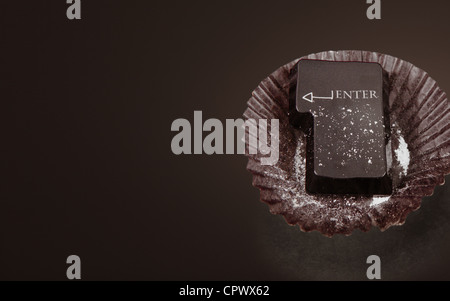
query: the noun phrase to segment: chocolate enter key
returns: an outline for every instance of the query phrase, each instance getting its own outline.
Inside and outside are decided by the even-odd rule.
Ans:
[[[386,100],[383,96],[383,72],[381,66],[375,63],[351,62],[340,62],[302,59],[297,63],[297,81],[296,88],[292,90],[295,95],[291,95],[290,116],[291,124],[301,129],[307,135],[306,180],[306,191],[313,194],[332,194],[387,195],[392,193],[392,182],[388,174],[386,149],[389,133],[389,120],[385,108]]]

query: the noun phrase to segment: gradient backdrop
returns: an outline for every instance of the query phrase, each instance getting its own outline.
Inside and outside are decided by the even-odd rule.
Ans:
[[[424,199],[421,209],[409,215],[405,225],[381,232],[376,227],[366,234],[356,230],[350,237],[337,236],[331,239],[316,233],[304,233],[286,224],[282,217],[271,215],[266,205],[259,201],[259,191],[251,185],[251,175],[246,169],[247,159],[241,155],[206,155],[174,156],[171,151],[171,122],[179,117],[193,121],[193,110],[203,110],[203,118],[240,118],[252,91],[262,79],[282,65],[304,55],[326,50],[358,49],[386,53],[410,62],[427,71],[446,92],[450,91],[450,22],[448,1],[382,1],[382,20],[371,21],[366,18],[366,0],[264,1],[249,0],[203,1],[82,1],[82,21],[69,21],[66,17],[66,0],[41,1],[0,1],[1,180],[0,185],[0,280],[66,280],[66,257],[72,254],[80,255],[83,280],[366,280],[366,258],[373,254],[381,256],[383,280],[450,280],[450,185],[437,187],[433,196]]]

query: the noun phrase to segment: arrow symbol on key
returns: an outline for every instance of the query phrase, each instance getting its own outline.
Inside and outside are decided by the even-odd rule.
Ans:
[[[329,97],[322,97],[314,96],[312,91],[309,93],[304,95],[303,98],[303,99],[312,103],[313,103],[315,99],[330,100],[334,99],[333,98],[333,91],[331,91],[331,96]]]

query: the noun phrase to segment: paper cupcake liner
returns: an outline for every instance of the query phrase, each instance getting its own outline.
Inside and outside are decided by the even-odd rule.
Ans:
[[[329,51],[309,55],[302,58],[335,61],[349,61],[376,62],[380,64],[387,76],[384,84],[389,94],[389,115],[391,131],[390,146],[392,161],[389,171],[393,181],[393,194],[388,196],[313,195],[306,193],[304,185],[306,169],[306,139],[304,133],[290,125],[288,116],[289,108],[289,88],[296,83],[296,75],[291,73],[292,69],[301,58],[293,61],[278,69],[260,83],[253,92],[244,115],[244,119],[254,119],[279,120],[279,160],[274,166],[261,165],[261,154],[251,155],[247,152],[249,159],[247,168],[253,175],[253,185],[260,189],[260,200],[268,204],[271,213],[282,215],[290,225],[299,225],[301,230],[307,232],[316,230],[327,236],[338,234],[350,235],[355,228],[366,232],[373,226],[377,226],[383,231],[393,225],[400,225],[404,223],[408,214],[420,207],[422,198],[433,194],[435,186],[444,184],[444,178],[450,171],[450,106],[446,95],[426,72],[407,62],[391,56],[367,51]],[[250,148],[250,140],[246,138],[246,146]],[[270,126],[268,126],[268,141],[270,141]]]

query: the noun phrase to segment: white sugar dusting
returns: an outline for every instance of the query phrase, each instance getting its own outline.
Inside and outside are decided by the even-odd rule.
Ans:
[[[399,147],[395,150],[395,154],[403,170],[402,175],[406,175],[410,161],[410,155],[407,144],[402,136],[400,136],[399,139]]]
[[[374,206],[387,202],[390,198],[390,196],[386,196],[388,197],[373,197],[373,200],[370,206]]]

